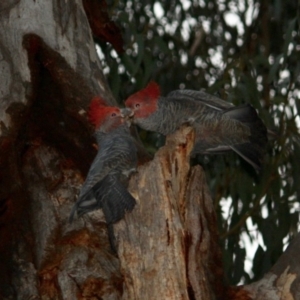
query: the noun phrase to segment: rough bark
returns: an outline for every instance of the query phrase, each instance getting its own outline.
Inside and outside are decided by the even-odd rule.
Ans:
[[[167,140],[167,144],[157,154],[154,160],[140,167],[137,174],[132,177],[129,188],[138,201],[138,205],[131,214],[115,226],[118,243],[119,259],[111,253],[101,211],[95,212],[75,221],[72,225],[68,224],[69,212],[95,153],[91,131],[85,116],[86,109],[92,96],[101,95],[110,103],[115,103],[106,83],[97,57],[88,22],[81,1],[12,0],[0,2],[0,148],[0,299],[206,299],[220,299],[242,295],[251,299],[262,299],[268,289],[279,299],[299,299],[299,259],[293,259],[298,256],[299,242],[293,243],[284,256],[261,281],[252,285],[224,292],[215,216],[203,172],[200,167],[190,168],[189,153],[193,144],[193,131],[189,128],[184,128]],[[97,29],[96,38],[106,37],[106,24],[97,23],[98,18],[92,17],[93,27]],[[85,6],[96,2],[84,0]],[[103,20],[113,26],[104,14]],[[93,14],[94,9],[90,9],[88,14]]]
[[[102,221],[94,224],[80,220],[72,226],[67,223],[70,208],[76,199],[78,189],[95,153],[91,131],[86,120],[85,112],[92,95],[102,95],[109,104],[114,101],[102,72],[86,16],[81,1],[41,1],[0,1],[0,96],[0,144],[1,148],[0,159],[0,299],[73,299],[100,293],[103,299],[116,299],[121,295],[122,287],[117,259],[110,254],[105,227]]]
[[[204,172],[199,166],[191,168],[189,160],[189,154],[193,146],[194,133],[191,128],[186,127],[167,138],[166,145],[157,152],[153,161],[139,168],[138,173],[131,179],[130,191],[136,197],[138,204],[134,211],[126,216],[126,220],[118,223],[115,228],[119,243],[119,256],[125,284],[123,299],[220,299],[223,294],[223,279],[221,257],[216,226],[216,217],[212,201],[205,180]]]
[[[300,261],[299,257],[300,249],[300,232],[297,235],[276,263],[266,275],[260,280],[249,285],[243,287],[242,289],[248,293],[249,297],[248,299],[263,300],[278,300],[285,299],[287,300],[300,299]]]

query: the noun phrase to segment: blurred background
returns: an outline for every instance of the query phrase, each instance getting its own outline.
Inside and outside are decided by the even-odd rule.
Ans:
[[[258,173],[234,153],[198,157],[198,162],[204,168],[218,216],[219,227],[225,272],[230,284],[248,283],[259,279],[277,260],[295,234],[299,231],[300,189],[300,138],[299,134],[300,120],[299,114],[300,110],[300,53],[299,4],[294,0],[219,0],[129,1],[107,1],[110,18],[116,22],[122,34],[124,51],[116,52],[111,44],[100,42],[96,45],[103,69],[113,93],[121,106],[129,95],[144,87],[151,80],[158,82],[164,95],[175,89],[184,89],[204,90],[236,105],[250,103],[256,108],[267,127],[272,131],[263,169]],[[154,153],[164,142],[164,138],[158,134],[139,130],[140,136],[149,152]]]

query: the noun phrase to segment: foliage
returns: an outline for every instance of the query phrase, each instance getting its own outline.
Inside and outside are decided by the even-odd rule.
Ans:
[[[257,279],[269,269],[283,251],[284,245],[297,232],[299,223],[300,171],[300,146],[299,129],[300,61],[299,13],[296,0],[214,0],[182,1],[178,0],[158,2],[154,1],[131,1],[121,0],[117,2],[108,2],[111,13],[123,32],[125,53],[118,56],[109,44],[101,44],[103,67],[115,96],[123,101],[130,94],[144,87],[149,80],[153,79],[159,83],[164,95],[177,88],[203,89],[210,93],[215,94],[237,105],[246,102],[251,103],[258,111],[267,126],[276,133],[270,140],[263,170],[258,174],[235,154],[202,157],[198,160],[205,169],[218,213],[222,244],[224,251],[224,264],[229,283],[247,282]],[[260,241],[253,259],[253,274],[246,271],[244,263],[247,250],[243,241],[245,237],[252,243],[260,237]],[[142,136],[146,143],[156,147],[160,145],[161,141],[156,134],[141,132]]]

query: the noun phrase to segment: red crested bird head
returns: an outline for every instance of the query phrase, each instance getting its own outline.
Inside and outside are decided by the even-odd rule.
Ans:
[[[101,120],[101,109],[107,106],[107,105],[104,100],[100,97],[96,96],[91,101],[89,108],[88,114],[90,123],[91,123],[97,127],[97,125],[99,122],[99,115]]]
[[[137,92],[129,97],[125,102],[126,107],[130,108],[134,113],[134,117],[137,118],[146,118],[157,110],[157,104],[160,94],[160,89],[157,83],[151,81],[145,88]]]
[[[96,130],[99,130],[104,132],[108,132],[116,128],[124,123],[124,119],[122,114],[120,108],[117,107],[107,106],[105,102],[102,98],[98,97],[94,97],[91,102],[89,110],[89,118],[90,122],[94,125]]]

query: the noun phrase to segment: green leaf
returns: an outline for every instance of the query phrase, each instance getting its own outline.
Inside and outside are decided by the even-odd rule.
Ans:
[[[170,52],[170,49],[169,49],[167,44],[166,43],[163,39],[163,38],[159,36],[155,36],[153,40],[153,44],[155,44],[157,48],[159,48],[160,51],[166,53]]]
[[[280,66],[280,62],[281,58],[285,55],[281,54],[277,56],[274,63],[271,66],[271,67],[269,71],[268,82],[270,83],[274,81],[278,73]]]
[[[140,66],[144,56],[144,39],[145,39],[144,35],[140,34],[138,34],[135,40],[138,46],[138,55],[136,60],[135,65],[132,71],[132,76],[136,75],[136,74],[140,68]]]
[[[118,64],[116,63],[111,65],[110,79],[110,83],[111,89],[115,97],[116,99],[117,97],[120,89],[121,83],[120,75],[118,73]]]
[[[288,28],[285,34],[285,41],[283,49],[284,61],[285,59],[285,62],[287,57],[289,44],[291,43],[292,39],[292,33],[294,30],[296,22],[296,18],[290,21],[289,24]]]
[[[121,62],[124,64],[125,68],[127,71],[132,76],[133,73],[135,69],[135,65],[131,57],[130,57],[126,54],[125,54],[121,56]]]

